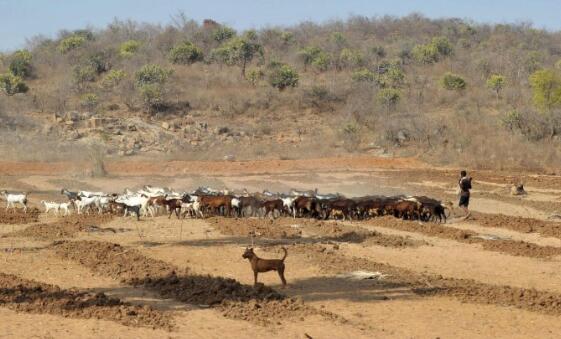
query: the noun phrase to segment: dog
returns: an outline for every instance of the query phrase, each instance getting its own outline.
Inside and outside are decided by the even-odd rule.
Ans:
[[[280,278],[284,288],[286,285],[286,280],[284,276],[285,266],[284,262],[287,256],[287,249],[283,247],[284,255],[282,259],[263,259],[258,257],[254,252],[253,248],[247,247],[242,257],[249,260],[254,274],[254,285],[257,285],[257,281],[258,273],[262,273],[270,271],[277,271]]]

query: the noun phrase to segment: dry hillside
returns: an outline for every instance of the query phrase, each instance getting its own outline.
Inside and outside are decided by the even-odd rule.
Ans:
[[[550,170],[559,166],[561,79],[557,71],[561,57],[561,33],[536,29],[527,24],[485,25],[457,19],[432,20],[416,15],[404,17],[356,17],[320,24],[305,22],[298,25],[239,32],[211,20],[198,23],[178,14],[167,27],[117,20],[104,28],[62,32],[54,39],[36,37],[29,39],[26,49],[2,55],[0,59],[0,130],[0,151],[5,159],[37,160],[123,156],[205,160],[225,158],[252,159],[319,157],[355,153],[394,154],[420,157],[438,164],[467,164],[481,168],[528,168],[536,170]]]

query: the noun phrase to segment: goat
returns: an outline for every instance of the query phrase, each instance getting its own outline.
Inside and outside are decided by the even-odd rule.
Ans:
[[[82,214],[83,210],[87,208],[89,209],[91,207],[95,205],[98,197],[94,196],[90,197],[81,197],[79,200],[75,201],[76,206],[78,214]]]
[[[60,204],[55,202],[48,202],[44,200],[42,200],[41,203],[45,208],[45,213],[48,214],[50,210],[53,210],[57,216],[59,214],[60,206]]]
[[[0,190],[0,194],[2,194],[7,202],[6,209],[7,211],[10,206],[15,209],[15,204],[20,204],[23,206],[24,212],[25,214],[27,211],[27,204],[28,200],[27,197],[27,193],[9,193],[5,190],[1,191]]]
[[[68,199],[68,200],[73,201],[78,200],[79,196],[78,197],[78,192],[73,192],[69,191],[65,188],[62,188],[61,190],[61,194],[65,195]]]

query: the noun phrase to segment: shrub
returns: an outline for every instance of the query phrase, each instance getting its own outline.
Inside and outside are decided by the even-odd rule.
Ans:
[[[288,87],[296,87],[298,83],[299,77],[297,72],[293,68],[286,64],[274,63],[271,68],[268,77],[269,84],[273,87],[278,89],[281,91]]]
[[[299,59],[303,62],[305,69],[310,65],[313,65],[316,70],[322,71],[326,71],[329,65],[329,55],[319,48],[314,46],[309,46],[298,51],[297,55]]]
[[[311,64],[315,70],[322,72],[328,69],[330,62],[330,58],[328,54],[322,51],[315,57],[311,63]]]
[[[80,105],[84,108],[91,111],[95,109],[97,106],[99,102],[98,96],[96,94],[92,93],[86,93],[80,97]]]
[[[80,47],[85,43],[87,39],[83,36],[77,35],[72,35],[68,37],[61,40],[57,48],[59,52],[65,54],[71,51]]]
[[[78,65],[73,68],[73,81],[75,85],[77,90],[80,91],[84,89],[86,83],[95,81],[96,77],[96,70],[90,65]]]
[[[148,112],[153,112],[158,110],[164,105],[165,101],[165,91],[163,85],[156,83],[151,84],[145,84],[139,88],[140,95],[145,107],[150,111]]]
[[[382,88],[377,94],[377,98],[379,102],[385,106],[388,112],[389,113],[395,106],[399,101],[401,97],[401,93],[398,89],[390,88]]]
[[[345,48],[341,50],[339,57],[340,66],[342,67],[346,67],[351,68],[359,66],[363,63],[363,56],[361,52],[356,50],[354,50],[347,48]]]
[[[376,78],[375,74],[369,70],[365,68],[363,68],[352,73],[352,80],[358,82],[374,82]]]
[[[168,56],[170,61],[175,64],[192,64],[195,62],[203,60],[203,53],[201,49],[196,46],[192,43],[186,41],[175,46],[171,49]]]
[[[378,84],[381,88],[390,87],[395,88],[399,87],[404,83],[405,75],[403,71],[399,60],[390,61],[384,62],[378,66],[378,75],[376,79]]]
[[[442,87],[446,89],[446,90],[450,90],[459,91],[465,89],[466,85],[466,82],[461,76],[448,72],[443,75],[443,76],[440,81]]]
[[[125,78],[126,74],[123,70],[112,70],[107,73],[107,74],[102,81],[101,85],[105,88],[113,88],[119,85],[121,81]]]
[[[158,65],[154,64],[147,64],[135,73],[136,85],[141,86],[151,84],[162,84],[166,82],[168,78],[172,73],[172,70],[168,70]]]
[[[33,71],[32,65],[31,63],[32,59],[32,55],[29,51],[25,50],[18,50],[12,55],[10,64],[9,65],[9,69],[11,73],[22,78],[26,78],[31,76]]]
[[[247,80],[254,86],[255,86],[263,79],[265,75],[264,72],[261,68],[252,68],[254,69],[250,69],[247,74]]]
[[[439,55],[444,56],[448,56],[452,54],[453,50],[452,46],[447,38],[442,36],[440,37],[434,37],[431,42],[431,45],[435,47]]]
[[[87,57],[85,64],[86,64],[92,67],[96,73],[96,74],[100,74],[105,72],[109,70],[111,67],[110,62],[110,58],[107,52],[97,52]]]
[[[543,70],[539,70],[533,73],[529,78],[530,85],[532,89],[533,98],[533,102],[536,107],[542,110],[550,110],[555,107],[561,105],[561,77],[557,71],[545,69]]]
[[[121,57],[125,57],[125,58],[133,56],[140,48],[142,44],[140,41],[133,40],[129,40],[127,41],[122,43],[119,48],[119,54]]]
[[[505,77],[501,75],[497,74],[493,74],[487,79],[486,84],[487,87],[492,90],[496,93],[497,99],[499,98],[500,92],[503,88],[505,84]]]
[[[11,96],[20,93],[26,93],[29,88],[24,82],[22,78],[16,75],[9,73],[0,75],[0,88],[6,95]]]
[[[221,26],[217,28],[212,32],[212,36],[214,40],[220,43],[221,43],[230,39],[234,37],[236,34],[235,30],[226,26]]]
[[[437,47],[431,44],[426,44],[422,45],[417,45],[412,49],[411,54],[416,62],[423,64],[427,64],[436,63],[438,60],[438,51]]]

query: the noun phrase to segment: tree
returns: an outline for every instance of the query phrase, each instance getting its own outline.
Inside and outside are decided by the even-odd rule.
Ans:
[[[26,93],[29,89],[27,85],[24,82],[22,78],[16,75],[9,73],[0,75],[0,88],[6,95],[11,96],[20,93]]]
[[[9,65],[9,69],[11,73],[22,78],[27,78],[31,76],[33,72],[33,68],[31,63],[32,61],[32,55],[29,51],[25,50],[17,50],[11,57],[11,61]]]
[[[173,72],[158,65],[153,64],[149,64],[144,66],[138,71],[135,73],[136,87],[140,95],[145,106],[149,112],[153,112],[164,106],[166,94],[166,90],[165,85],[169,77]]]
[[[302,61],[304,65],[304,69],[306,72],[307,66],[312,65],[316,69],[320,71],[324,71],[328,69],[330,61],[329,55],[322,50],[318,47],[313,46],[309,46],[300,50],[298,53],[298,56]]]
[[[202,50],[190,42],[186,41],[175,46],[170,50],[169,55],[169,59],[172,63],[177,64],[192,64],[198,61],[203,61],[203,54]]]
[[[378,101],[386,107],[388,114],[390,113],[390,112],[395,106],[399,101],[401,98],[401,93],[398,89],[390,88],[383,88],[377,93],[377,97]]]
[[[254,69],[250,69],[247,75],[247,80],[254,86],[255,86],[263,79],[265,75],[262,69],[260,68],[252,68]]]
[[[500,92],[503,88],[505,84],[505,77],[499,74],[493,74],[487,79],[486,84],[487,87],[492,90],[496,93],[497,101],[500,97]]]
[[[57,48],[60,53],[65,54],[69,52],[82,46],[87,41],[86,37],[79,35],[72,35],[62,40],[61,40]]]
[[[435,47],[438,52],[439,55],[444,56],[448,56],[452,54],[453,50],[452,46],[449,41],[446,37],[441,36],[439,37],[434,37],[431,42],[431,45]]]
[[[139,41],[133,40],[129,40],[127,41],[122,43],[119,48],[119,55],[122,57],[126,57],[124,58],[130,57],[136,53],[140,48],[143,44]]]
[[[220,26],[216,28],[215,28],[212,34],[213,39],[218,42],[221,43],[228,40],[232,38],[236,35],[236,31],[226,26]]]
[[[270,67],[268,78],[269,84],[273,87],[278,89],[281,91],[288,87],[296,87],[298,84],[299,77],[297,72],[293,68],[286,64],[278,63],[273,63]]]
[[[539,70],[533,73],[529,78],[530,85],[532,89],[534,106],[542,110],[549,111],[553,108],[561,105],[561,77],[557,71],[550,69],[546,69],[542,70]]]
[[[396,88],[401,87],[404,82],[405,76],[399,60],[394,60],[381,63],[383,64],[378,65],[376,81],[381,88],[389,87]]]
[[[461,76],[448,72],[443,75],[443,76],[440,81],[442,87],[448,90],[460,91],[466,88],[466,82]]]
[[[211,53],[215,59],[228,65],[239,65],[241,68],[241,74],[245,79],[245,72],[247,64],[257,55],[263,57],[263,51],[262,46],[253,40],[251,40],[246,37],[238,37],[229,41],[223,46],[214,50]]]

